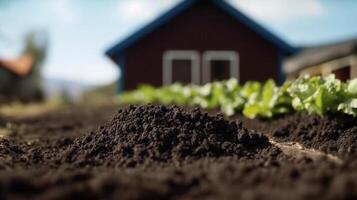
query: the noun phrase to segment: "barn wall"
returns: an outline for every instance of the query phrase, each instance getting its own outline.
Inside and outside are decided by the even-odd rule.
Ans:
[[[124,89],[128,90],[136,88],[139,83],[149,83],[158,86],[162,84],[162,55],[165,50],[196,50],[201,53],[207,50],[233,50],[239,52],[240,66],[240,81],[254,80],[263,81],[269,78],[279,79],[279,70],[278,68],[280,60],[277,48],[259,35],[244,25],[238,22],[232,17],[213,5],[207,1],[203,2],[185,11],[175,18],[136,43],[127,49],[125,53],[125,70]]]

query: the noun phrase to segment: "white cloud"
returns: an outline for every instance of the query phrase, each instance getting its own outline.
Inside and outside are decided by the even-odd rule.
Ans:
[[[275,22],[284,22],[292,20],[299,19],[307,17],[318,17],[324,14],[324,9],[322,4],[317,0],[230,0],[231,3],[254,17],[261,20]]]
[[[155,11],[151,9],[151,8],[150,4],[146,1],[123,1],[125,2],[120,2],[120,4],[118,6],[118,12],[119,16],[125,19],[127,19],[134,20],[132,19],[140,20],[140,21],[144,19],[151,18],[155,13]]]
[[[74,1],[68,0],[50,0],[48,6],[50,10],[54,16],[55,17],[60,21],[66,23],[75,24],[79,21],[79,17],[78,10],[76,10],[74,4],[73,6]]]
[[[169,8],[179,1],[180,0],[158,0],[153,3],[155,1],[149,0],[119,0],[118,2],[116,11],[121,20],[125,21],[134,22],[141,22],[150,20],[156,16],[161,12],[168,9]]]
[[[325,11],[323,6],[319,0],[228,0],[232,5],[241,9],[247,13],[258,19],[275,22],[288,21],[305,17],[318,17],[324,14]],[[155,0],[157,1],[149,0],[119,0],[117,6],[117,14],[120,16],[121,20],[126,20],[132,22],[140,22],[149,20],[161,12],[173,6],[173,5],[182,0]]]

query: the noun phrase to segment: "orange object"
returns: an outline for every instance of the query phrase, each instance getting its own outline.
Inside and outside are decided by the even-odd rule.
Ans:
[[[13,60],[0,60],[0,67],[2,67],[14,73],[19,76],[25,76],[31,72],[34,62],[35,61],[32,55],[28,54],[25,54],[23,55],[17,59]]]

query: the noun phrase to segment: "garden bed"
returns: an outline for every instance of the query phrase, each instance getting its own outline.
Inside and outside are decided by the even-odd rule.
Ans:
[[[355,156],[355,142],[357,123],[352,117],[330,116],[325,117],[311,116],[301,113],[269,120],[252,120],[236,115],[227,120],[221,115],[208,114],[198,109],[184,109],[174,106],[169,107],[148,105],[150,106],[124,106],[118,112],[116,106],[101,108],[88,108],[74,107],[33,117],[18,119],[3,117],[0,130],[5,134],[0,139],[0,199],[355,199],[357,195],[357,160]]]

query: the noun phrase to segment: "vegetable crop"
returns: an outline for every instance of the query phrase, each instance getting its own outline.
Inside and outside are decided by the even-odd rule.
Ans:
[[[274,116],[296,111],[305,111],[311,114],[317,114],[321,116],[331,113],[343,113],[357,117],[357,79],[342,82],[331,75],[325,78],[317,76],[315,77],[304,76],[292,81],[286,81],[282,86],[278,86],[271,78],[264,83],[249,81],[242,85],[239,84],[236,79],[231,79],[223,81],[209,83],[202,86],[194,85],[184,85],[177,83],[170,85],[157,88],[147,85],[141,85],[137,90],[122,93],[119,98],[122,103],[149,103],[174,104],[190,106],[198,106],[207,109],[220,109],[225,115],[230,116],[236,113],[240,113],[249,118],[269,118]]]

